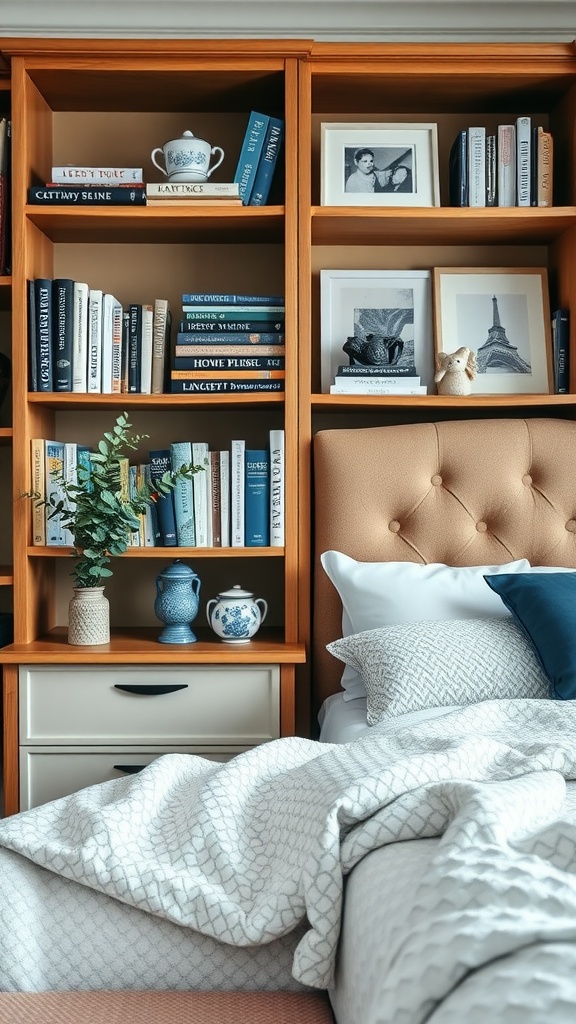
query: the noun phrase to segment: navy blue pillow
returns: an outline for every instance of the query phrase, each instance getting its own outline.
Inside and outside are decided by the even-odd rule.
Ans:
[[[551,685],[551,696],[558,699],[576,699],[576,572],[548,573],[525,573],[484,576],[485,580],[494,592],[498,594],[533,645]]]

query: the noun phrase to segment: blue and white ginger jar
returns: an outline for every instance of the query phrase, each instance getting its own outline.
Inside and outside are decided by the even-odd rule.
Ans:
[[[262,598],[254,598],[253,594],[245,590],[239,585],[234,585],[230,590],[222,592],[214,599],[208,600],[206,608],[206,613],[212,629],[224,642],[237,644],[247,642],[255,635],[265,618],[268,610],[267,602]]]

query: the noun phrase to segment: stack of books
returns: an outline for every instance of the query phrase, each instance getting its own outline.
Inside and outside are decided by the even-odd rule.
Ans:
[[[73,205],[88,208],[94,206],[117,205],[145,205],[146,199],[143,177],[143,169],[123,166],[95,167],[84,165],[52,166],[50,183],[32,186],[28,192],[28,200],[30,204],[53,205]]]
[[[167,209],[176,206],[192,206],[198,208],[208,206],[222,207],[227,206],[242,206],[238,183],[232,182],[193,182],[187,183],[166,181],[145,184],[146,206],[161,207]]]
[[[427,386],[420,384],[420,377],[416,372],[415,366],[362,365],[356,363],[351,365],[340,365],[335,376],[334,384],[330,386],[330,394],[363,395],[418,395],[427,393]]]
[[[189,393],[212,394],[256,392],[284,392],[285,378],[284,295],[257,295],[206,293],[183,293],[182,298],[182,315],[175,338],[174,353],[170,377],[172,393]]]
[[[210,449],[208,443],[185,440],[172,442],[168,447],[149,451],[147,461],[132,465],[126,456],[119,459],[119,485],[128,497],[134,495],[143,481],[153,486],[156,479],[192,463],[201,469],[191,478],[179,478],[174,489],[147,508],[131,538],[131,547],[254,547],[283,546],[285,537],[285,478],[284,429],[271,428],[259,448],[249,448],[245,439],[235,439],[223,450]],[[31,477],[33,489],[40,497],[63,498],[62,481],[75,482],[79,463],[89,472],[93,453],[86,445],[36,438],[31,441]],[[46,507],[35,503],[33,514],[33,543],[37,546],[73,546],[73,536],[61,527],[59,515],[48,518]]]
[[[449,160],[450,202],[452,206],[486,207],[491,206],[505,207],[524,206],[548,207],[552,205],[553,155],[553,137],[542,125],[533,126],[531,115],[518,116],[512,123],[498,125],[496,131],[490,132],[483,124],[460,129],[452,145]]]
[[[252,111],[249,118],[234,178],[239,185],[241,201],[245,205],[266,205],[269,195],[284,137],[284,121],[279,118]]]

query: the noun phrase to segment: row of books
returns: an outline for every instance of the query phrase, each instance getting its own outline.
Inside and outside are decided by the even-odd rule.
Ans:
[[[30,390],[43,392],[113,393],[163,393],[167,378],[171,315],[167,299],[159,298],[148,304],[132,303],[125,307],[111,294],[69,278],[36,278],[28,281],[28,323],[30,366]]]
[[[132,546],[161,547],[263,547],[284,545],[285,522],[284,479],[285,475],[284,434],[283,429],[270,429],[267,447],[248,449],[244,439],[231,440],[230,449],[210,450],[207,442],[173,442],[169,448],[150,450],[147,462],[131,465],[127,457],[120,458],[120,486],[129,497],[145,481],[151,485],[166,473],[192,463],[203,468],[190,479],[179,479],[174,490],[167,496],[160,495],[141,517],[140,530],[133,534]],[[79,460],[89,470],[91,454],[89,447],[74,443],[37,439],[31,441],[31,488],[42,497],[51,495],[63,499],[62,480],[74,482]],[[58,515],[48,520],[45,507],[33,505],[33,545],[72,547],[74,537],[61,526]]]
[[[284,137],[284,123],[282,119],[255,111],[251,111],[245,133],[235,174],[233,180],[239,184],[241,201],[245,205],[266,206]]]
[[[496,132],[489,132],[483,124],[460,129],[452,145],[449,160],[450,205],[476,207],[551,206],[553,201],[553,136],[540,125],[533,126],[531,115],[520,116],[512,123],[498,125]]]
[[[6,275],[11,272],[11,155],[11,120],[4,115],[0,120],[0,276]]]
[[[415,366],[407,366],[397,367],[373,365],[369,366],[355,363],[350,365],[339,365],[333,383],[330,387],[330,394],[369,395],[418,395],[427,393],[427,386],[421,384],[421,378],[417,374]]]
[[[176,336],[170,376],[171,393],[236,393],[262,391],[284,391],[285,375],[284,318],[285,313],[284,296],[272,294],[258,295],[186,292],[182,294],[182,318]]]

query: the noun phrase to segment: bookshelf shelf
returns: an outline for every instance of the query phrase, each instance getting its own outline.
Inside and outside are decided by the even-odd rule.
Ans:
[[[13,435],[13,431],[12,427],[0,427],[0,446],[10,445],[12,443]]]
[[[170,394],[151,395],[133,394],[107,395],[89,395],[82,393],[33,392],[28,394],[28,402],[33,406],[40,406],[49,409],[74,411],[88,408],[95,411],[99,409],[136,410],[160,410],[165,409],[175,411],[189,409],[191,400],[195,409],[242,407],[246,406],[264,409],[269,406],[282,406],[284,402],[284,393],[250,393],[234,395],[194,395],[192,400],[186,395]]]
[[[123,559],[159,559],[164,561],[168,558],[185,559],[224,559],[284,557],[285,551],[284,547],[251,547],[247,548],[213,547],[135,547],[129,549],[119,557]],[[70,558],[72,552],[71,548],[52,546],[28,546],[27,553],[28,557],[57,558]]]
[[[0,565],[0,586],[12,586],[14,581],[13,572],[12,566],[8,565]]]
[[[434,395],[406,396],[344,395],[314,394],[309,397],[312,411],[324,411],[328,409],[344,410],[348,408],[356,411],[363,408],[409,408],[414,410],[423,409],[439,409],[446,410],[453,408],[468,410],[491,408],[531,408],[544,407],[548,409],[576,407],[576,394],[556,395],[545,394],[477,395],[463,397]]]

